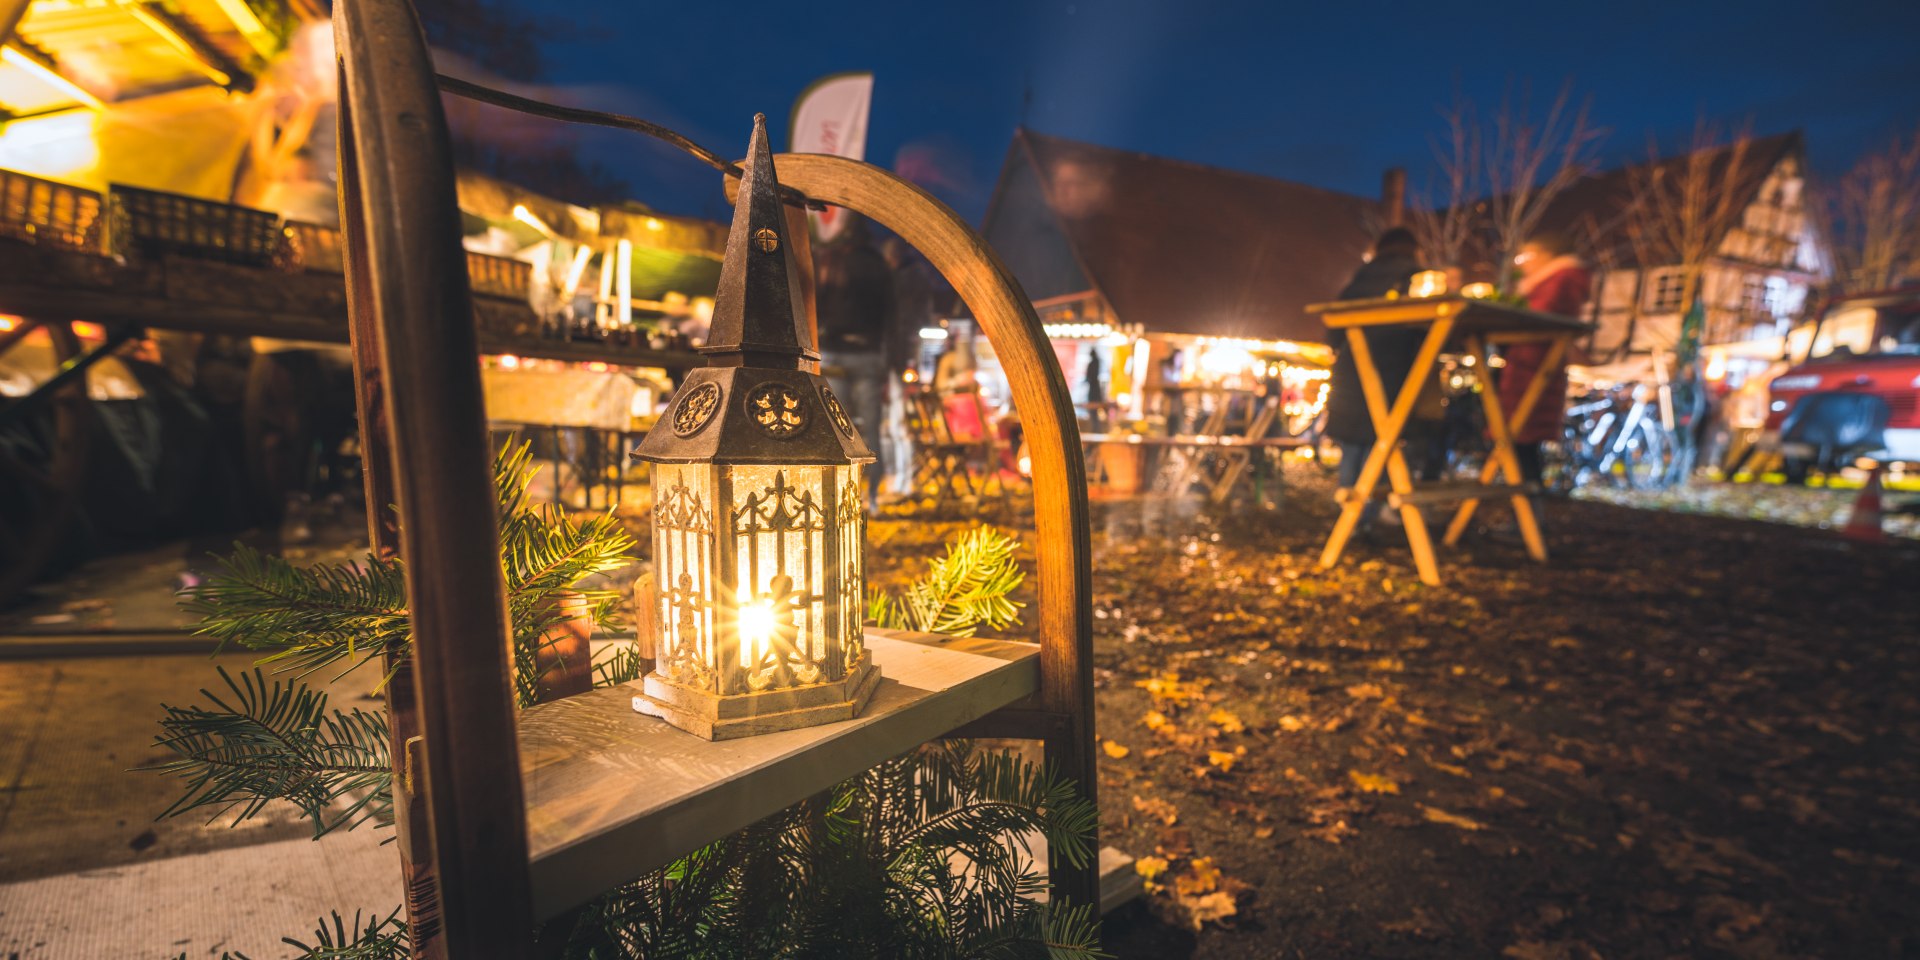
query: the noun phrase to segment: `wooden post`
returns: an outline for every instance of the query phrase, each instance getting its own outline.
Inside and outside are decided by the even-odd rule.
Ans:
[[[413,682],[423,747],[410,738],[396,761],[415,791],[424,786],[430,858],[441,894],[438,930],[426,933],[423,957],[529,956],[534,948],[525,815],[511,692],[508,619],[498,558],[498,531],[473,319],[445,121],[424,36],[407,0],[338,0],[333,11],[340,70],[342,184],[346,248],[354,253],[353,324],[371,337],[379,366],[377,381],[363,369],[361,399],[378,405],[370,440],[369,496],[384,498],[389,487],[403,519],[398,540],[406,571],[414,633]],[[363,334],[354,344],[358,355],[370,345]],[[382,499],[369,502],[369,512],[382,512]]]
[[[400,657],[385,661],[391,675],[384,689],[388,711],[390,759],[395,770],[391,789],[410,940],[410,954],[423,958],[444,956],[439,936],[439,892],[435,877],[424,783],[416,783],[409,770],[409,751],[422,741],[411,659]],[[348,244],[342,256],[349,307],[349,343],[352,354],[369,543],[375,556],[392,559],[401,552],[380,358],[365,244]],[[365,228],[358,188],[359,176],[352,149],[350,104],[341,102],[338,112],[341,223],[343,232],[364,237]]]

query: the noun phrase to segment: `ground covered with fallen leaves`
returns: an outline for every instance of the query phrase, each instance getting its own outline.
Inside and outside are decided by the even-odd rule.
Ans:
[[[1576,491],[1576,497],[1619,505],[1676,512],[1705,514],[1836,530],[1844,529],[1853,519],[1860,490],[1857,482],[1831,486],[1798,486],[1768,482],[1719,482],[1699,478],[1690,483],[1661,490],[1645,490],[1593,484]],[[1899,488],[1889,484],[1882,496],[1881,529],[1890,537],[1920,538],[1920,495],[1913,492],[1911,478]]]
[[[1108,919],[1108,947],[1122,957],[1273,958],[1870,958],[1920,955],[1920,575],[1915,546],[1852,546],[1823,530],[1587,502],[1553,503],[1548,518],[1551,565],[1528,563],[1501,509],[1461,549],[1442,552],[1444,587],[1421,586],[1394,528],[1323,573],[1313,565],[1334,513],[1325,479],[1308,468],[1293,473],[1278,511],[1201,512],[1154,503],[1100,504],[1095,509],[1095,650],[1104,842],[1134,854],[1153,891],[1146,903]],[[909,574],[964,522],[876,521],[871,536],[877,582]]]

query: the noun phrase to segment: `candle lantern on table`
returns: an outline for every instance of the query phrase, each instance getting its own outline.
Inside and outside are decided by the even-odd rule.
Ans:
[[[691,371],[657,425],[631,455],[652,465],[655,596],[651,620],[656,660],[634,707],[707,739],[727,739],[853,718],[864,707],[880,677],[863,644],[863,466],[875,459],[825,380],[809,368],[818,357],[801,300],[801,281],[787,241],[787,223],[762,118],[757,117],[736,203],[707,346],[711,366]]]

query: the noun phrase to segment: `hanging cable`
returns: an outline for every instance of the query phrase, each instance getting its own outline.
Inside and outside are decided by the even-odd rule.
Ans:
[[[444,74],[436,74],[438,87],[449,94],[532,115],[567,122],[601,126],[638,132],[666,142],[691,155],[724,174],[737,178],[743,174],[739,165],[667,127],[638,118],[612,113],[552,104],[527,98]],[[787,204],[819,210],[826,208],[825,204],[783,184],[779,188]]]

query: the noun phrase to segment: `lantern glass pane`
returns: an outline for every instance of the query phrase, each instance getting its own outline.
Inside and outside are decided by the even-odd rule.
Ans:
[[[829,604],[837,608],[837,577],[828,577],[830,541],[827,534],[835,519],[829,486],[833,467],[736,465],[724,467],[731,485],[730,515],[739,647],[732,660],[727,692],[747,692],[790,687],[837,679],[845,674],[837,637],[828,631]]]
[[[717,677],[713,668],[715,648],[714,515],[713,469],[708,465],[655,463],[652,474],[655,499],[653,514],[654,558],[659,598],[657,648],[660,652],[657,671],[678,682],[704,690],[717,691]]]

